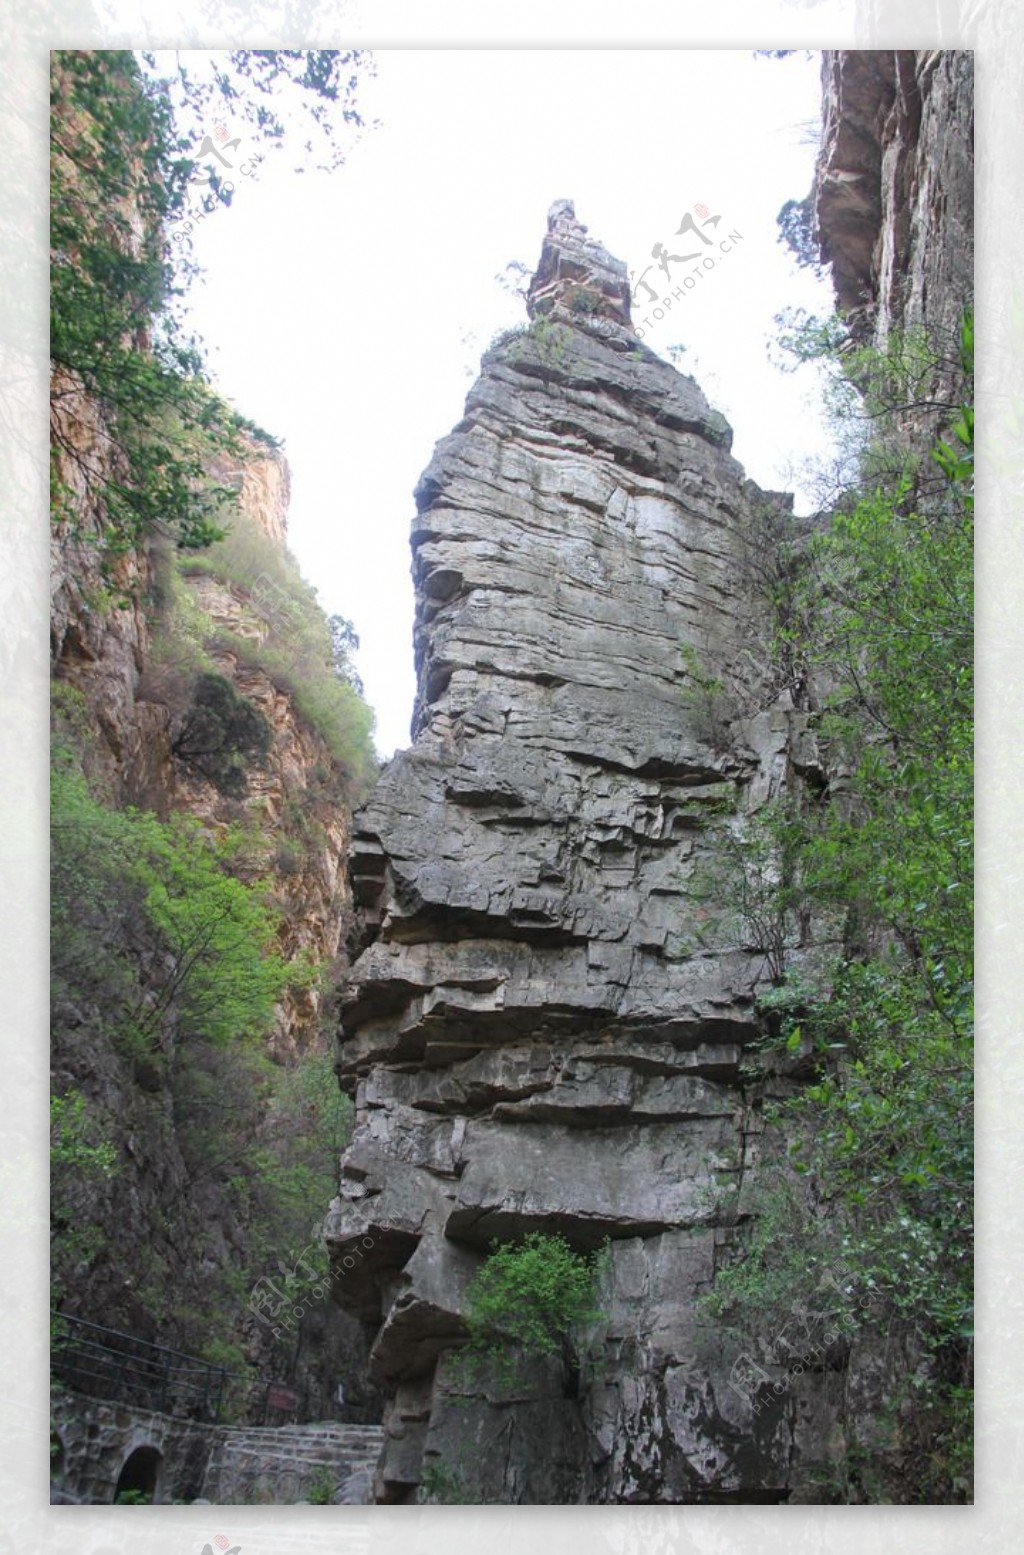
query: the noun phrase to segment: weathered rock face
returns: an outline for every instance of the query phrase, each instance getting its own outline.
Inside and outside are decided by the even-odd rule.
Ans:
[[[973,296],[973,56],[968,50],[826,51],[823,56],[823,137],[815,181],[816,214],[824,260],[831,262],[838,305],[862,336],[883,347],[891,330],[922,324],[930,334],[955,339],[962,309]]]
[[[227,648],[215,646],[212,655],[218,671],[263,714],[272,732],[266,762],[249,770],[247,793],[242,803],[226,797],[173,754],[174,737],[183,714],[173,687],[175,672],[153,655],[156,592],[160,568],[159,549],[143,542],[114,563],[113,580],[100,569],[99,518],[89,507],[89,487],[80,478],[79,461],[102,468],[114,455],[93,405],[72,383],[56,385],[54,416],[59,425],[57,473],[73,493],[79,521],[74,535],[66,522],[54,530],[51,547],[51,632],[53,675],[82,694],[97,735],[89,754],[93,774],[114,798],[158,811],[185,810],[215,827],[247,816],[280,841],[265,865],[286,914],[285,954],[306,952],[327,965],[336,957],[350,894],[343,864],[348,841],[349,811],[339,800],[345,782],[322,736],[297,711],[294,698],[258,667],[243,663]],[[286,546],[289,476],[286,461],[270,453],[241,462],[221,457],[212,474],[238,491],[238,509],[277,545]],[[251,607],[246,589],[202,574],[181,580],[215,628],[244,637],[265,638],[269,627]],[[320,992],[312,987],[287,994],[278,1011],[273,1047],[281,1056],[302,1048],[317,1032]],[[318,846],[309,845],[310,828],[315,824]],[[77,458],[61,450],[73,445]]]
[[[343,778],[322,734],[298,713],[294,699],[260,666],[243,662],[229,647],[215,643],[210,655],[217,669],[263,716],[272,731],[268,758],[247,774],[247,793],[241,807],[180,763],[169,762],[162,776],[169,779],[173,805],[216,824],[242,816],[257,823],[263,836],[277,840],[265,863],[282,915],[281,949],[289,959],[307,952],[314,963],[329,966],[338,955],[343,927],[350,915],[350,890],[344,866],[351,818]],[[183,580],[197,604],[219,632],[262,641],[268,626],[252,608],[245,589],[201,574]],[[288,991],[277,1008],[270,1050],[281,1059],[302,1050],[318,1037],[322,990],[314,984]],[[283,478],[248,468],[239,501],[253,500],[254,506],[243,509],[257,517],[273,538],[284,534],[287,470],[282,461]],[[262,510],[258,498],[269,487],[278,491],[279,500]],[[266,461],[273,471],[278,461]]]
[[[140,711],[135,694],[151,637],[144,604],[152,573],[149,552],[143,547],[129,551],[112,565],[113,579],[105,578],[98,559],[103,520],[94,503],[95,471],[110,471],[117,454],[95,403],[69,374],[59,370],[52,385],[51,421],[56,480],[68,490],[68,506],[75,516],[74,529],[67,517],[51,528],[50,613],[51,664],[55,675],[83,691],[100,738],[97,744],[98,775],[111,787],[121,792],[142,751],[152,744],[167,746],[158,738],[159,717]]]
[[[320,733],[299,713],[294,697],[225,647],[213,650],[216,669],[265,716],[271,732],[266,762],[250,770],[244,799],[228,798],[173,755],[174,737],[182,716],[181,675],[155,653],[161,573],[170,565],[159,544],[142,542],[104,571],[101,562],[102,515],[95,508],[98,477],[118,457],[94,403],[62,374],[54,386],[56,475],[67,491],[71,514],[52,531],[51,618],[52,670],[57,701],[67,686],[82,700],[73,713],[86,724],[82,741],[90,776],[112,804],[132,804],[165,815],[184,810],[215,830],[233,822],[252,822],[265,840],[258,872],[269,880],[282,913],[281,950],[288,957],[308,953],[312,965],[332,966],[349,913],[350,891],[344,867],[350,821],[344,777]],[[151,1257],[173,1271],[181,1306],[204,1311],[210,1268],[241,1264],[250,1231],[237,1220],[218,1184],[191,1180],[181,1149],[174,1099],[159,1066],[134,1064],[110,1042],[101,1012],[57,1003],[52,1017],[51,1076],[56,1094],[80,1089],[106,1118],[117,1119],[118,1175],[96,1189],[92,1218],[105,1230],[112,1253],[96,1259],[66,1299],[66,1310],[152,1338],[174,1339],[155,1329],[148,1303],[135,1293],[139,1268]],[[310,1304],[298,1381],[308,1398],[333,1397],[338,1381],[364,1369],[365,1347],[355,1324],[330,1303]],[[215,478],[238,487],[238,509],[276,544],[285,544],[289,476],[283,458],[270,454],[237,464],[221,459]],[[287,990],[277,1007],[267,1051],[283,1062],[321,1042],[321,984]],[[268,632],[244,588],[200,575],[179,580],[214,626],[244,637]],[[252,1359],[266,1359],[274,1343],[256,1318],[245,1310],[238,1322]],[[192,1262],[181,1257],[182,1245],[195,1252]]]
[[[753,997],[771,969],[760,937],[709,885],[738,820],[815,760],[804,714],[745,669],[756,610],[745,578],[759,513],[783,499],[757,491],[729,453],[730,429],[697,389],[630,334],[625,268],[594,244],[562,200],[555,207],[530,298],[534,327],[490,350],[456,431],[440,442],[417,488],[413,534],[419,695],[414,746],[394,759],[355,824],[352,875],[369,941],[355,967],[343,1015],[339,1073],[357,1096],[357,1124],[327,1234],[346,1270],[339,1297],[376,1332],[371,1371],[392,1398],[377,1499],[406,1500],[437,1455],[483,1500],[540,1502],[782,1500],[796,1493],[809,1461],[827,1452],[836,1414],[819,1371],[757,1411],[729,1376],[735,1357],[695,1311],[756,1158],[761,1124],[740,1083],[743,1048],[762,1031]],[[535,1229],[561,1232],[580,1250],[612,1238],[601,1301],[606,1312],[575,1398],[563,1399],[560,1376],[538,1373],[524,1394],[453,1404],[448,1350],[461,1339],[464,1290],[489,1243]],[[692,691],[726,678],[734,700],[723,710]]]

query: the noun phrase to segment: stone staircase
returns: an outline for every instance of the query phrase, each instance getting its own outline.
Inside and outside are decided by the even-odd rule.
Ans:
[[[226,1431],[209,1458],[201,1497],[212,1504],[294,1503],[308,1500],[311,1492],[329,1482],[330,1500],[335,1504],[361,1504],[368,1499],[374,1470],[385,1440],[382,1425],[323,1423],[257,1428],[244,1427]]]

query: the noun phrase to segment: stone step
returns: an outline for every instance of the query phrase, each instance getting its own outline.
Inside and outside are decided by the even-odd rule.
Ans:
[[[282,1463],[297,1464],[303,1463],[318,1464],[328,1464],[340,1460],[373,1455],[372,1450],[362,1449],[329,1453],[304,1452],[300,1451],[271,1452],[255,1447],[233,1447],[229,1446],[222,1455],[226,1459],[260,1458]]]
[[[357,1442],[340,1443],[312,1442],[269,1443],[252,1439],[228,1441],[224,1442],[224,1449],[236,1452],[252,1452],[283,1456],[299,1455],[304,1456],[322,1455],[333,1456],[339,1453],[366,1453],[380,1450],[383,1443],[383,1436],[378,1439],[362,1439]]]
[[[245,1430],[230,1433],[230,1439],[249,1440],[256,1441],[268,1446],[289,1445],[301,1442],[311,1442],[324,1445],[337,1446],[344,1446],[351,1442],[374,1441],[382,1439],[383,1433],[373,1433],[362,1431],[358,1436],[342,1437],[334,1437],[317,1434],[280,1436]]]
[[[329,1477],[334,1493],[344,1504],[352,1499],[363,1501],[383,1449],[385,1433],[382,1425],[311,1424],[280,1427],[244,1427],[225,1432],[208,1465],[205,1483],[214,1494],[238,1494],[245,1500],[254,1484],[288,1486],[283,1499],[290,1499],[316,1479]]]
[[[245,1446],[251,1446],[260,1450],[285,1451],[297,1448],[308,1450],[323,1448],[333,1451],[339,1450],[364,1449],[369,1450],[382,1444],[385,1437],[382,1429],[376,1433],[361,1431],[358,1436],[336,1437],[318,1435],[278,1437],[249,1431],[233,1433],[225,1438],[226,1443]]]

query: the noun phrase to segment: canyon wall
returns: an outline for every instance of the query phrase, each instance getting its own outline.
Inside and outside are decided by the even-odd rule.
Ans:
[[[53,529],[51,638],[56,740],[79,751],[95,791],[116,811],[131,804],[165,818],[177,812],[196,818],[211,838],[241,827],[252,839],[242,878],[263,880],[280,920],[279,953],[320,970],[283,991],[261,1051],[285,1066],[322,1051],[322,1010],[350,914],[350,891],[344,865],[350,822],[349,775],[287,687],[260,663],[259,650],[275,641],[274,615],[257,587],[187,567],[159,537],[142,542],[111,563],[100,544],[102,513],[90,500],[98,472],[114,454],[90,398],[68,384],[58,385],[54,412],[89,463],[92,481],[78,484],[78,460],[58,452],[56,475],[73,491],[72,514]],[[214,1090],[184,1099],[177,1075],[190,1040],[188,1029],[163,1031],[160,1052],[131,1054],[113,1035],[118,1009],[57,995],[51,1015],[51,1081],[56,1095],[79,1094],[113,1148],[116,1170],[82,1190],[75,1217],[101,1237],[61,1299],[62,1310],[150,1339],[192,1349],[231,1335],[230,1370],[275,1376],[295,1351],[299,1394],[318,1416],[334,1415],[338,1380],[345,1379],[351,1404],[374,1406],[373,1391],[359,1388],[367,1351],[355,1322],[322,1297],[305,1302],[301,1358],[292,1331],[278,1344],[268,1320],[259,1321],[234,1271],[274,1274],[290,1248],[272,1248],[264,1268],[253,1265],[252,1226],[223,1179],[247,1163],[231,1156],[232,1134],[221,1132],[234,1107],[259,1115],[257,1059],[210,1055],[211,1077],[188,1083]],[[248,766],[243,793],[224,793],[175,750],[182,728],[194,716],[195,644],[181,628],[181,611],[208,642],[203,663],[266,720],[269,739],[263,759]],[[216,477],[238,489],[235,527],[248,525],[283,552],[287,533],[288,474],[283,457],[253,444],[245,461],[222,461]],[[242,1410],[261,1419],[263,1390],[255,1381]],[[315,1237],[314,1206],[300,1229],[303,1242]],[[196,1134],[197,1107],[210,1114],[203,1141]],[[142,932],[138,955],[153,956]]]
[[[824,51],[822,64],[823,130],[813,193],[822,259],[830,264],[837,304],[860,338],[883,347],[892,331],[921,326],[933,338],[956,341],[962,311],[973,297],[973,54],[962,50]]]
[[[51,650],[54,681],[81,696],[81,716],[93,730],[86,759],[92,777],[116,803],[138,805],[165,816],[177,810],[192,814],[216,831],[239,821],[259,828],[269,843],[262,866],[285,913],[281,950],[290,958],[305,952],[327,966],[336,958],[350,898],[344,862],[348,839],[347,776],[316,727],[298,710],[295,697],[257,662],[241,657],[231,638],[260,647],[273,638],[273,614],[248,581],[231,582],[213,572],[183,570],[169,543],[156,539],[134,546],[110,565],[101,545],[102,516],[91,500],[100,472],[115,455],[91,400],[71,383],[56,388],[53,415],[59,422],[55,476],[72,491],[75,521],[56,524],[51,537]],[[176,624],[168,621],[168,594],[177,586],[207,635],[208,664],[264,716],[271,731],[266,757],[249,765],[243,796],[223,792],[175,748],[190,714],[195,670],[188,657],[194,645],[175,641]],[[283,456],[251,440],[245,459],[220,457],[214,475],[237,492],[236,525],[250,525],[283,551],[287,542],[288,468]],[[318,986],[286,992],[278,1009],[271,1051],[282,1058],[301,1050],[316,1038],[322,996]],[[70,444],[89,465],[89,481],[81,480],[78,460],[62,450]]]

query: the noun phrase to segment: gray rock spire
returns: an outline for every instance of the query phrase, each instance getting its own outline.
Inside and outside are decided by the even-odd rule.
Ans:
[[[609,254],[602,245],[589,237],[587,227],[576,219],[574,203],[568,199],[558,199],[548,208],[547,231],[537,269],[528,290],[527,309],[530,318],[567,314],[580,316],[597,315],[628,325],[630,321],[630,290],[626,265]]]
[[[752,997],[766,962],[699,883],[725,849],[737,812],[764,799],[783,778],[792,713],[770,708],[771,691],[718,718],[687,694],[686,644],[707,677],[740,678],[754,610],[744,584],[744,554],[759,494],[729,453],[730,429],[695,386],[621,328],[594,328],[593,313],[628,318],[627,269],[588,237],[568,200],[553,205],[529,308],[537,324],[489,350],[458,427],[439,443],[418,489],[413,534],[419,696],[415,745],[394,759],[355,825],[352,876],[365,944],[345,996],[338,1071],[356,1097],[356,1126],[327,1226],[341,1300],[375,1332],[371,1369],[390,1400],[377,1500],[410,1500],[425,1461],[465,1464],[468,1488],[482,1500],[548,1502],[780,1498],[789,1482],[794,1428],[773,1402],[760,1420],[728,1383],[734,1355],[696,1314],[723,1236],[720,1206],[750,1170],[758,1124],[745,1105],[739,1074],[745,1045],[761,1033]],[[492,1241],[534,1231],[558,1232],[582,1249],[613,1239],[593,1376],[578,1399],[565,1399],[557,1369],[538,1372],[534,1400],[496,1407],[482,1395],[453,1410],[451,1352],[461,1342],[466,1285]],[[817,1431],[817,1383],[807,1385],[807,1431]],[[515,1415],[515,1452],[505,1450],[510,1407]]]

